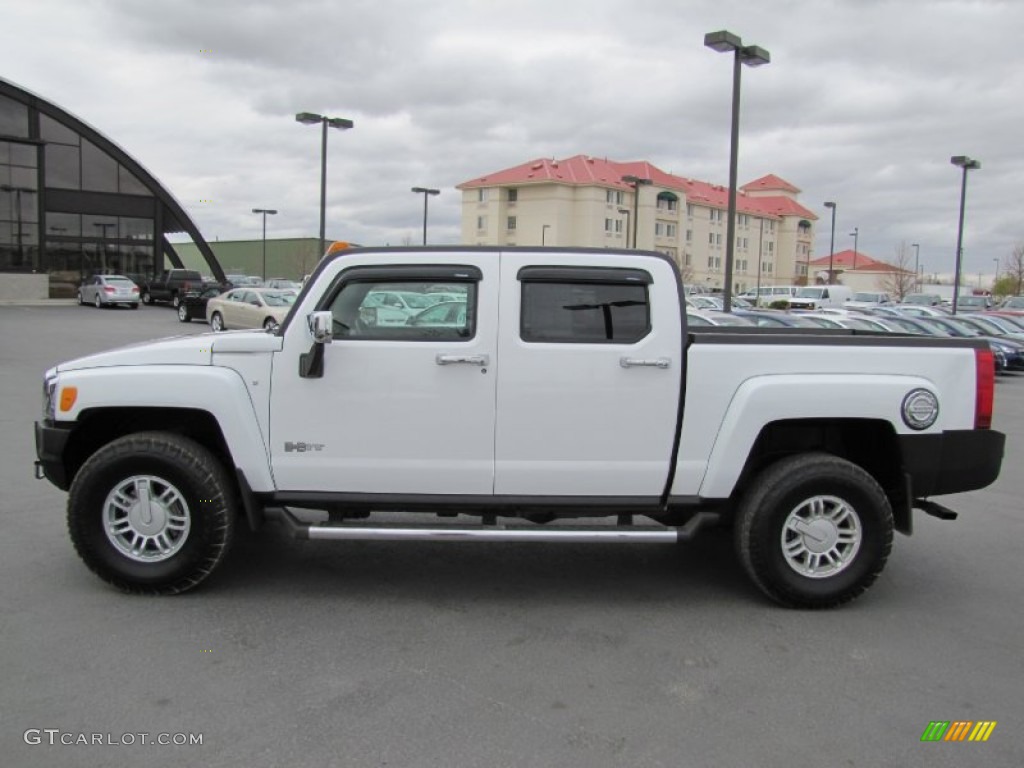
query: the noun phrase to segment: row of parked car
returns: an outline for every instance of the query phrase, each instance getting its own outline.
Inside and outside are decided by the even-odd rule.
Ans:
[[[688,320],[690,327],[743,325],[780,328],[814,328],[985,339],[992,350],[997,372],[1024,370],[1024,297],[1014,297],[1005,301],[997,309],[953,314],[945,307],[909,303],[868,307],[857,309],[825,308],[811,312],[738,307],[727,313],[717,310],[687,309]]]

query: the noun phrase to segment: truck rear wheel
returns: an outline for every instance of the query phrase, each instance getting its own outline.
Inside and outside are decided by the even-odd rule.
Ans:
[[[169,433],[153,432],[123,436],[100,449],[82,466],[70,488],[67,513],[68,532],[80,557],[98,577],[127,592],[152,594],[174,594],[190,590],[207,578],[225,555],[233,536],[236,506],[230,479],[217,457],[193,440]]]
[[[789,457],[767,467],[751,484],[738,506],[735,530],[737,551],[747,573],[764,594],[784,605],[797,608],[829,608],[848,602],[863,593],[881,573],[891,549],[893,532],[892,509],[884,492],[871,475],[853,463],[829,454],[813,453]]]

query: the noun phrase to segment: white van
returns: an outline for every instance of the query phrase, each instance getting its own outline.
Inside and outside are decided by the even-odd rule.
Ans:
[[[797,286],[761,286],[760,288],[750,289],[739,296],[753,303],[758,306],[769,306],[773,301],[782,300],[787,300],[796,294],[799,289]]]
[[[826,307],[842,307],[845,302],[852,299],[853,292],[848,286],[838,285],[817,285],[801,287],[789,301],[789,309],[798,309],[814,310]]]

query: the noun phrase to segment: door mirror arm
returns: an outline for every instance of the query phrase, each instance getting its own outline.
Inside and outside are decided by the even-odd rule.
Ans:
[[[313,345],[310,350],[300,355],[300,367],[299,374],[301,378],[319,378],[323,377],[324,357],[324,346],[333,341],[333,313],[329,311],[317,311],[310,314],[307,318],[308,327],[313,339]]]

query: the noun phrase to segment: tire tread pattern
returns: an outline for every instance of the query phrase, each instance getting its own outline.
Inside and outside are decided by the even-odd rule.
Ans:
[[[883,570],[891,550],[894,524],[890,505],[884,492],[871,475],[857,465],[832,454],[822,453],[806,453],[782,459],[763,470],[740,501],[735,529],[737,551],[745,571],[757,587],[771,599],[787,607],[810,609],[833,608],[853,600],[867,590]],[[869,570],[854,584],[830,596],[814,595],[787,585],[781,580],[772,578],[774,567],[769,559],[773,554],[761,546],[755,531],[767,509],[778,502],[795,480],[828,478],[858,485],[871,499],[879,511],[880,520],[866,522],[880,525],[881,550]],[[858,509],[858,514],[864,526],[866,509]],[[864,545],[858,556],[864,554]]]
[[[209,576],[226,555],[233,537],[237,506],[233,486],[221,462],[207,449],[191,439],[169,432],[145,432],[132,434],[116,439],[93,454],[78,471],[69,491],[67,511],[67,525],[72,541],[79,556],[94,573],[109,584],[129,593],[152,595],[173,595],[193,589]],[[88,507],[88,498],[98,474],[121,462],[135,460],[145,455],[189,474],[193,483],[202,489],[203,499],[201,514],[209,518],[206,541],[199,557],[187,570],[153,584],[139,584],[119,573],[107,563],[96,547],[110,545],[98,536],[90,535],[90,526],[98,525],[99,510]],[[196,514],[201,511],[195,499],[189,499],[194,531]]]

